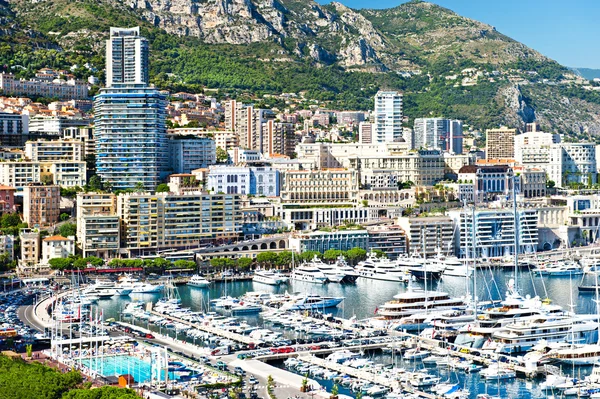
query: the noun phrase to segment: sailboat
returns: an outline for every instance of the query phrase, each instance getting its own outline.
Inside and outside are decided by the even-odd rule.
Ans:
[[[179,294],[178,290],[173,280],[172,276],[169,276],[165,285],[165,296],[159,300],[159,303],[165,303],[170,304],[177,305],[181,303],[181,298]]]

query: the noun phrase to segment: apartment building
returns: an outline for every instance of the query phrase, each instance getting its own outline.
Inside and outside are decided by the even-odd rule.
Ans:
[[[58,235],[47,237],[42,240],[42,251],[41,264],[48,264],[50,259],[59,258],[65,258],[71,255],[75,254],[75,242],[74,238],[69,238]]]
[[[403,97],[402,93],[394,91],[380,91],[375,95],[374,104],[375,102],[374,113],[374,123],[372,137],[372,142],[381,143],[390,143],[401,139],[403,131],[402,125],[403,113]]]
[[[34,267],[37,265],[40,259],[40,245],[41,243],[39,231],[30,229],[21,229],[19,235],[21,247],[21,258],[19,261],[19,268],[22,269]]]
[[[294,125],[291,123],[276,122],[272,119],[262,124],[262,138],[259,150],[264,154],[271,156],[279,154],[289,156],[293,155],[295,150],[296,140]]]
[[[127,251],[131,257],[164,249],[188,249],[196,247],[205,242],[225,241],[238,238],[242,232],[242,215],[239,195],[193,193],[180,195],[163,193],[130,193],[119,195],[117,199],[117,213],[121,219],[121,249]]]
[[[5,95],[24,96],[32,98],[44,97],[48,98],[71,99],[86,99],[89,97],[88,92],[88,86],[86,82],[73,79],[66,81],[59,79],[49,81],[38,79],[33,79],[29,80],[16,78],[13,74],[0,73],[0,89]]]
[[[50,141],[38,140],[36,141],[27,141],[25,145],[25,155],[29,160],[42,162],[45,163],[52,163],[56,161],[84,161],[84,145],[82,141],[72,140],[52,140]]]
[[[515,147],[514,143],[515,141],[516,129],[511,129],[506,127],[502,127],[497,129],[490,129],[486,130],[486,159],[490,160],[493,159],[514,159],[515,155],[514,153]]]
[[[462,121],[457,120],[453,120],[441,118],[416,118],[414,122],[414,135],[413,148],[436,149],[462,155],[463,149]]]
[[[60,186],[56,185],[43,185],[40,183],[31,183],[23,188],[23,214],[24,222],[28,223],[29,227],[42,228],[52,226],[59,221],[60,209]]]
[[[359,124],[358,141],[359,143],[364,144],[371,144],[373,141],[373,125],[372,123],[364,122],[360,122]]]
[[[424,217],[400,217],[397,224],[406,232],[407,238],[407,252],[413,254],[418,254],[421,256],[433,256],[440,251],[444,253],[453,252],[454,222],[450,217],[442,216],[428,216]]]
[[[14,196],[16,189],[13,187],[8,186],[0,185],[0,214],[10,212],[16,211]]]
[[[22,145],[23,136],[28,135],[29,131],[28,127],[29,121],[29,116],[27,115],[0,112],[0,146],[9,146],[14,147]]]
[[[12,161],[10,162],[0,162],[0,184],[13,187],[19,191],[23,190],[24,187],[31,183],[40,182],[41,180],[41,167],[39,162],[27,161]]]
[[[171,135],[169,138],[169,160],[171,168],[174,173],[190,173],[193,169],[205,168],[216,163],[216,150],[215,141],[209,138],[195,138],[183,136],[175,136]]]
[[[237,134],[233,131],[214,131],[213,134],[215,142],[216,147],[219,147],[227,151],[228,151],[239,146],[239,140]]]
[[[109,193],[79,193],[77,197],[77,234],[78,244],[82,251],[84,257],[91,256],[95,256],[107,259],[116,257],[119,253],[120,245],[120,219],[117,213],[117,198],[115,194]]]
[[[14,243],[15,239],[16,238],[11,235],[0,235],[0,255],[8,255],[8,259],[11,261],[15,259],[14,248]]]
[[[548,179],[554,181],[558,187],[565,187],[572,183],[578,184],[582,184],[586,186],[597,183],[598,179],[598,173],[596,161],[596,147],[594,143],[561,143],[559,144],[553,144],[550,148],[550,158],[548,166],[546,170],[548,174]]]
[[[407,252],[407,239],[406,234],[402,228],[396,224],[392,226],[380,226],[367,228],[369,239],[369,250],[379,250],[385,252],[388,258],[394,260]]]
[[[94,132],[94,127],[73,127],[69,128],[63,129],[62,134],[62,139],[68,141],[73,140],[83,142],[83,160],[85,160],[85,157],[96,154],[96,142]]]
[[[522,165],[527,166],[537,167],[541,164],[545,165],[549,163],[550,153],[550,148],[553,144],[557,144],[561,142],[560,135],[557,134],[544,132],[534,130],[532,131],[519,134],[514,137],[514,150],[515,160]]]
[[[483,209],[469,210],[462,209],[449,211],[449,216],[454,222],[460,234],[456,234],[454,244],[456,254],[461,257],[474,258],[504,257],[514,255],[515,245],[515,217],[512,209]],[[534,253],[538,245],[538,216],[537,209],[517,209],[519,254]]]

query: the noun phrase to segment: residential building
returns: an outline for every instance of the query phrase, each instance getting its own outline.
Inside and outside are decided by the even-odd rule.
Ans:
[[[547,175],[545,171],[546,170],[520,167],[515,167],[514,170],[519,176],[520,180],[520,192],[524,198],[532,198],[545,197],[547,193]]]
[[[490,160],[493,159],[514,159],[514,152],[515,146],[514,146],[516,131],[517,130],[505,127],[502,127],[497,129],[490,129],[486,130],[486,159]]]
[[[461,257],[474,258],[501,258],[514,255],[515,247],[515,215],[512,209],[501,208],[503,209],[463,209],[449,211],[449,215],[454,221],[460,234],[456,234],[454,245],[456,254]],[[518,245],[520,254],[531,253],[536,251],[538,243],[538,230],[537,226],[538,218],[537,209],[527,209],[517,209]]]
[[[64,140],[75,140],[83,142],[84,150],[83,152],[84,160],[91,155],[95,156],[96,152],[96,143],[94,131],[94,127],[72,127],[70,128],[63,129],[62,138]]]
[[[171,169],[176,173],[188,173],[195,169],[201,168],[205,168],[216,163],[216,148],[214,140],[207,138],[195,138],[184,136],[175,136],[171,135],[169,138],[169,158]]]
[[[42,240],[42,253],[41,264],[48,264],[50,259],[59,258],[66,258],[70,255],[75,255],[75,242],[74,238],[68,238],[58,235],[47,237]]]
[[[169,152],[166,127],[166,111],[167,103],[166,94],[148,85],[148,41],[139,35],[139,28],[124,29],[110,28],[110,38],[107,42],[107,87],[100,90],[94,101],[95,131],[97,143],[97,174],[114,189],[125,189],[132,188],[141,183],[148,190],[154,189],[167,174],[169,166],[168,156]]]
[[[207,189],[214,193],[239,194],[262,196],[279,196],[280,174],[278,170],[268,167],[240,167],[214,166],[209,169],[207,184]]]
[[[83,253],[83,257],[92,256],[96,256],[106,259],[110,259],[118,256],[120,247],[120,219],[117,213],[117,198],[115,194],[109,193],[79,193],[77,197],[77,237],[79,246]]]
[[[553,144],[550,148],[550,158],[549,165],[547,169],[548,179],[554,181],[558,187],[565,187],[573,183],[587,186],[598,183],[598,173],[596,161],[596,148],[594,143],[583,143],[567,143]]]
[[[242,215],[239,195],[197,193],[180,195],[167,193],[128,193],[119,195],[117,199],[117,212],[121,219],[121,252],[125,251],[131,256],[155,253],[159,250],[166,249],[188,249],[197,247],[206,242],[223,242],[239,238],[242,231]]]
[[[243,149],[239,147],[235,147],[228,150],[229,160],[235,165],[257,162],[262,160],[262,154],[259,150],[255,150]]]
[[[5,256],[3,255],[7,255],[9,261],[11,261],[15,259],[14,248],[14,243],[15,239],[16,238],[11,235],[0,235],[0,255]]]
[[[414,137],[413,148],[436,149],[457,154],[462,154],[463,150],[462,138],[462,122],[458,120],[453,120],[441,118],[416,118],[414,122]]]
[[[406,235],[404,231],[400,226],[395,225],[393,226],[380,226],[368,228],[367,229],[369,237],[369,249],[372,251],[377,250],[382,251],[386,254],[388,258],[394,260],[407,252]]]
[[[353,204],[357,202],[359,185],[358,174],[355,169],[338,169],[304,170],[293,170],[287,171],[282,175],[281,203],[312,204],[318,205],[333,204]]]
[[[371,144],[373,141],[373,125],[372,123],[364,122],[360,122],[359,125],[358,142],[362,144]]]
[[[191,174],[173,174],[169,176],[168,187],[169,185],[169,192],[177,194],[194,193],[203,192],[204,181],[196,177],[196,175],[189,173]]]
[[[147,87],[149,83],[149,67],[148,69],[149,45],[147,39],[141,36],[139,27],[126,29],[122,28],[114,28],[110,27],[110,37],[106,42],[106,87],[109,88],[116,84],[140,84]]]
[[[40,259],[40,235],[39,231],[30,229],[21,229],[19,234],[21,249],[21,258],[19,261],[19,268],[22,269],[34,267],[37,265]]]
[[[429,216],[425,217],[400,217],[397,224],[406,232],[407,238],[407,252],[411,254],[418,254],[421,256],[435,256],[440,250],[444,253],[451,251],[453,247],[454,227],[453,221],[450,217],[444,216]]]
[[[239,140],[237,134],[233,131],[215,131],[213,133],[216,146],[228,151],[235,148],[239,146]]]
[[[333,249],[345,251],[358,247],[367,250],[369,249],[369,234],[367,230],[341,230],[339,231],[319,231],[304,233],[299,233],[289,238],[289,245],[291,250],[300,253],[308,251],[317,251],[323,253],[329,249]]]
[[[40,182],[41,180],[41,170],[40,163],[31,161],[13,161],[9,162],[0,162],[0,184],[13,187],[20,191],[26,186],[31,183]]]
[[[168,168],[168,143],[166,133],[166,97],[156,89],[142,85],[128,84],[115,84],[102,90],[95,98],[94,108],[95,116],[95,131],[97,143],[97,160],[96,165],[97,173],[105,182],[109,182],[114,189],[126,189],[135,187],[140,182],[147,189],[153,189],[160,183]]]
[[[25,114],[17,114],[0,112],[0,146],[21,146],[23,137],[28,135],[29,131],[29,116]]]
[[[403,130],[402,126],[403,112],[403,97],[400,92],[392,91],[380,91],[375,95],[374,120],[374,124],[373,128],[372,141],[378,143],[390,143],[401,139]]]
[[[66,99],[88,99],[88,86],[86,82],[73,79],[66,80],[56,79],[49,81],[34,78],[29,80],[16,78],[13,74],[0,73],[0,89],[5,95],[22,96],[26,96],[34,99],[40,97]]]
[[[514,138],[514,158],[516,161],[524,166],[538,167],[547,165],[549,163],[550,153],[550,148],[553,144],[557,144],[561,142],[560,135],[552,133],[548,133],[535,130],[516,135]]]
[[[470,184],[474,187],[472,191],[475,197],[475,201],[479,202],[496,200],[502,197],[507,197],[512,196],[513,181],[517,182],[515,188],[516,193],[520,193],[520,179],[513,180],[513,169],[506,165],[488,166],[468,165],[461,168],[458,175],[458,183],[465,185]],[[471,191],[463,188],[463,192]]]
[[[41,228],[52,226],[59,221],[60,209],[60,186],[56,185],[43,185],[39,183],[31,183],[23,188],[23,219],[30,227]]]
[[[85,127],[90,126],[91,120],[87,118],[70,118],[62,116],[34,116],[29,119],[29,126],[28,128],[30,133],[38,132],[57,136],[61,136],[65,129]]]
[[[25,145],[25,155],[29,160],[47,163],[52,163],[56,161],[84,161],[84,146],[82,141],[70,140],[52,140],[50,141],[38,140],[36,141],[27,141]]]
[[[8,213],[16,211],[14,196],[16,189],[13,187],[2,185],[0,185],[0,214],[4,213]]]
[[[296,138],[293,123],[286,123],[276,122],[271,119],[262,124],[262,145],[260,145],[258,149],[264,154],[271,156],[278,154],[290,156],[291,158],[294,154],[296,143]]]

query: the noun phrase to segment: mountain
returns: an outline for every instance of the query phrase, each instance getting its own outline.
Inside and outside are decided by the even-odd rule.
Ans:
[[[568,69],[570,69],[574,71],[576,73],[584,78],[589,80],[593,80],[595,78],[600,78],[600,69],[584,68],[578,68],[572,67]]]
[[[459,118],[479,129],[505,124],[517,127],[536,119],[545,127],[577,137],[600,134],[600,96],[578,84],[574,73],[552,60],[497,31],[494,27],[459,15],[447,9],[421,1],[412,1],[391,9],[377,10],[354,10],[335,2],[323,6],[311,0],[66,0],[0,0],[0,26],[9,27],[0,30],[0,62],[23,77],[30,76],[36,68],[45,66],[66,67],[76,64],[75,74],[84,76],[90,72],[81,66],[88,62],[102,74],[104,41],[110,26],[140,26],[152,45],[151,76],[157,86],[174,90],[200,90],[203,86],[222,89],[221,93],[250,100],[268,93],[303,92],[308,98],[323,102],[325,106],[366,109],[372,107],[372,96],[380,87],[405,91],[406,114],[411,118],[430,115]],[[278,105],[273,99],[266,105]]]

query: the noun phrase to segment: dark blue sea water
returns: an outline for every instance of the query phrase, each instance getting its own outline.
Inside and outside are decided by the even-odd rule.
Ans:
[[[208,288],[203,289],[180,286],[178,290],[181,297],[183,306],[188,306],[195,310],[206,310],[209,300],[225,295],[239,296],[249,291],[258,291],[278,293],[291,292],[313,293],[328,296],[342,296],[347,299],[336,309],[327,311],[346,318],[355,316],[359,319],[373,316],[375,309],[398,293],[406,290],[406,284],[364,279],[359,278],[355,285],[345,285],[333,284],[319,285],[294,281],[287,287],[275,287],[249,281],[221,283],[217,283]],[[520,292],[524,295],[538,296],[551,299],[553,303],[557,304],[580,313],[596,313],[595,293],[580,295],[577,288],[581,281],[581,276],[570,277],[547,277],[533,276],[528,270],[520,270],[517,275],[517,282]],[[427,289],[435,289],[445,291],[454,296],[462,296],[476,288],[478,300],[500,299],[504,297],[509,280],[514,278],[514,270],[483,269],[477,271],[475,281],[461,277],[445,277],[438,283],[428,284]],[[443,381],[460,381],[471,393],[473,398],[479,393],[487,393],[507,398],[537,399],[551,396],[537,388],[539,381],[527,381],[519,379],[510,381],[486,382],[480,379],[478,374],[465,374],[453,372],[443,368],[439,369],[429,368],[429,370],[442,376]],[[125,297],[99,301],[106,318],[111,317],[119,319],[121,309],[131,300],[155,301],[159,299],[159,295],[138,295],[131,298]],[[577,377],[589,374],[590,368],[581,368],[576,370],[568,369],[563,370]],[[372,356],[385,363],[392,363],[392,357],[373,352]],[[418,363],[402,364],[406,369],[423,369],[425,365]],[[254,316],[245,318],[252,324],[262,324],[260,317]],[[322,381],[323,385],[331,387],[331,381]],[[593,277],[586,280],[589,285],[594,283]],[[342,389],[340,393],[350,393]]]

